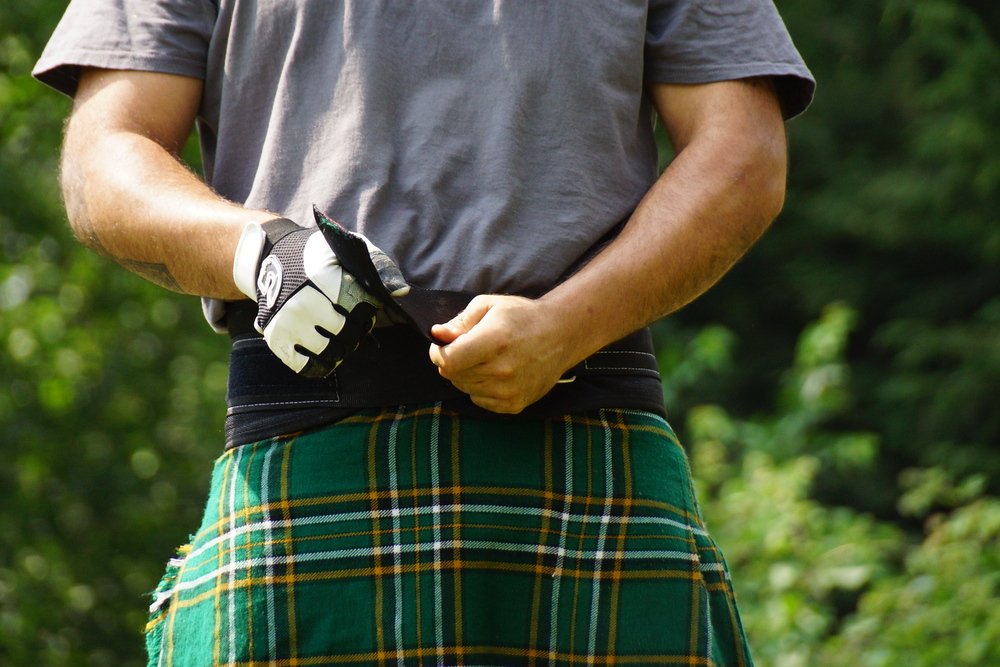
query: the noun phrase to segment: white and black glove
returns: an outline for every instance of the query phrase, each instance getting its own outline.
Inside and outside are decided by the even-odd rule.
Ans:
[[[344,270],[323,234],[316,228],[305,228],[288,219],[276,219],[262,224],[252,223],[245,227],[236,251],[233,270],[236,286],[259,305],[255,326],[276,356],[295,372],[308,377],[324,377],[330,374],[372,329],[380,305],[351,274]],[[409,287],[395,263],[366,239],[371,257],[385,286],[393,296],[405,295]]]

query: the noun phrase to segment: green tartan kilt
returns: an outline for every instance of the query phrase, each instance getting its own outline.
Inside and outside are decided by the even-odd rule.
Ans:
[[[146,636],[150,665],[166,667],[352,665],[751,665],[727,567],[700,519],[686,456],[666,420],[644,412],[609,410],[538,421],[463,418],[436,405],[366,411],[318,431],[237,447],[217,459],[203,522],[190,544],[179,550],[154,594]]]

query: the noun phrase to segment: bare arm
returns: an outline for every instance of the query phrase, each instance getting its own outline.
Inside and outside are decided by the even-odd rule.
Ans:
[[[643,199],[616,241],[573,279],[548,294],[544,300],[568,316],[574,316],[578,324],[606,321],[605,326],[580,326],[580,344],[586,356],[610,342],[679,309],[703,293],[723,276],[761,235],[779,213],[784,201],[787,154],[784,126],[777,100],[768,80],[748,80],[697,86],[653,86],[650,93],[678,155]]]
[[[678,155],[645,196],[616,240],[571,278],[538,300],[490,295],[477,298],[459,318],[433,331],[443,345],[431,347],[431,358],[444,375],[483,407],[499,412],[518,412],[545,394],[564,371],[607,344],[682,307],[714,284],[746,251],[774,219],[783,204],[786,170],[786,148],[784,127],[777,100],[769,80],[747,80],[698,85],[653,85],[649,90]]]
[[[84,70],[64,137],[61,183],[71,226],[82,243],[139,275],[173,291],[236,300],[244,297],[233,284],[232,269],[234,251],[244,223],[277,217],[267,212],[249,210],[221,198],[178,160],[178,153],[192,130],[203,86],[198,79],[162,74],[130,71]]]

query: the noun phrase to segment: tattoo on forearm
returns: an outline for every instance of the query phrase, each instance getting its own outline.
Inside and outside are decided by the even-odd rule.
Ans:
[[[78,214],[74,219],[75,230],[78,238],[84,246],[100,255],[113,260],[114,258],[101,241],[96,231],[89,218],[84,214]]]
[[[89,215],[86,204],[82,197],[77,197],[73,203],[70,213],[76,235],[83,245],[98,254],[115,262],[135,274],[160,286],[173,291],[182,292],[181,287],[165,264],[118,257],[103,244]]]
[[[123,267],[144,278],[160,286],[173,291],[179,292],[183,291],[180,285],[165,264],[111,257],[115,261]]]

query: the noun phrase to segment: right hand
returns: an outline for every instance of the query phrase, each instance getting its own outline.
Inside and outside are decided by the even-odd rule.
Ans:
[[[235,254],[233,272],[236,286],[259,305],[255,326],[276,356],[295,372],[308,377],[324,377],[330,374],[372,329],[380,303],[366,291],[352,275],[344,270],[322,233],[317,228],[304,228],[287,219],[276,219],[262,224],[252,223],[245,227]],[[380,268],[380,276],[393,297],[405,294],[409,288],[398,268],[383,252],[369,242],[369,251]]]

